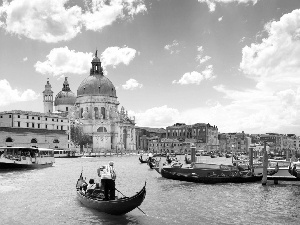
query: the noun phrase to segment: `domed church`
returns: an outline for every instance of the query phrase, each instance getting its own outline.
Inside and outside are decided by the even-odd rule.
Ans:
[[[104,75],[100,60],[97,55],[97,50],[91,64],[90,75],[82,81],[77,91],[77,97],[70,89],[67,77],[65,77],[62,90],[53,98],[53,90],[48,79],[43,92],[44,113],[38,112],[15,110],[0,112],[0,146],[21,146],[66,149],[75,147],[71,141],[70,132],[71,123],[82,127],[85,134],[91,136],[93,141],[92,146],[87,146],[94,152],[115,152],[136,150],[135,125],[135,121],[129,117],[123,107],[119,110],[119,103],[117,99],[116,90],[112,82]]]
[[[93,142],[93,146],[92,146],[94,152],[100,152],[124,150],[136,150],[135,139],[135,124],[134,119],[129,118],[123,106],[120,111],[118,109],[119,103],[117,99],[116,90],[112,82],[104,75],[100,60],[97,55],[97,50],[91,64],[90,75],[82,81],[77,90],[77,98],[70,88],[66,77],[63,85],[63,89],[56,95],[54,103],[56,111],[63,112],[68,112],[68,116],[71,122],[76,122],[78,125],[83,127],[83,132],[88,135],[92,136]],[[46,105],[44,100],[45,112],[51,108],[51,102],[50,105]]]

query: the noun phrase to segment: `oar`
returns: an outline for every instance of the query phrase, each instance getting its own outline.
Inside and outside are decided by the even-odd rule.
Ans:
[[[116,190],[120,193],[125,197],[127,197],[125,195],[116,188],[114,189]],[[138,207],[137,207],[139,210],[147,216],[147,214],[142,210]]]

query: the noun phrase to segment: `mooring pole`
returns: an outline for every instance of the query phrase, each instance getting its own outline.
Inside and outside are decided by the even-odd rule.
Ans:
[[[263,152],[264,150],[263,163],[263,172],[262,185],[266,185],[267,183],[267,175],[268,161],[268,157],[266,147],[266,141],[264,141],[264,148]]]
[[[249,149],[249,164],[251,172],[254,172],[253,163],[253,149],[251,146]]]

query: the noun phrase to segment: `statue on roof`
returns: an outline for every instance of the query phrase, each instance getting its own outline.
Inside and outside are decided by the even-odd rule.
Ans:
[[[95,57],[97,57],[97,52],[98,50],[96,48]]]

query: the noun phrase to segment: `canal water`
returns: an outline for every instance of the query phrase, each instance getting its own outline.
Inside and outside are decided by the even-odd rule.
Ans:
[[[244,224],[300,224],[300,182],[286,182],[280,181],[276,186],[269,180],[267,186],[262,186],[260,182],[247,184],[220,184],[214,185],[200,184],[164,179],[156,171],[151,169],[145,164],[140,164],[137,156],[107,157],[89,158],[57,159],[53,167],[38,170],[16,171],[0,171],[0,225],[55,224],[140,224],[144,225],[161,224]],[[147,184],[147,193],[144,201],[140,207],[147,215],[136,209],[123,216],[112,216],[84,207],[76,198],[75,185],[83,167],[83,176],[89,178],[97,178],[96,171],[98,166],[107,164],[110,160],[114,160],[117,173],[116,188],[129,197],[133,195],[143,187],[145,180]],[[231,159],[202,157],[202,161],[225,164],[230,163]]]

